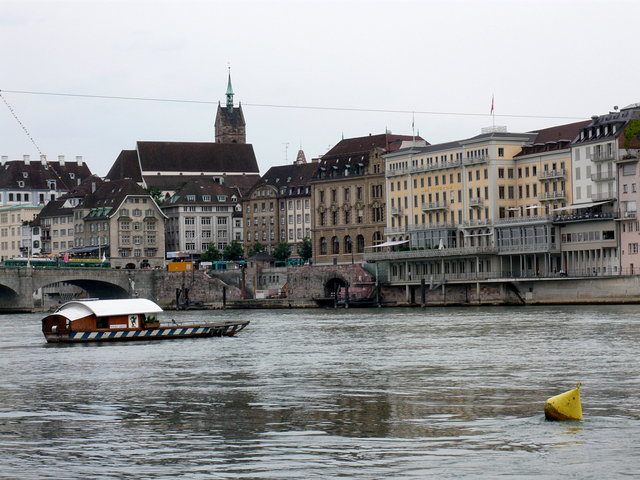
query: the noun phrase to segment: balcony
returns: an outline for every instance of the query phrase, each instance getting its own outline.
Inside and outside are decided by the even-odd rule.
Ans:
[[[460,226],[464,228],[486,227],[490,226],[494,225],[493,224],[492,220],[488,219],[482,219],[478,220],[471,220],[463,221],[461,225]]]
[[[473,208],[481,208],[484,206],[483,199],[479,198],[469,199],[469,206]]]
[[[430,223],[411,225],[407,226],[407,231],[412,232],[421,231],[425,231],[437,229],[439,230],[444,229],[456,229],[458,225],[448,222],[430,222]]]
[[[399,216],[403,215],[403,209],[401,208],[395,207],[391,207],[390,212],[391,210],[391,215],[395,216]]]
[[[565,169],[560,169],[558,170],[552,170],[540,171],[537,176],[538,179],[542,181],[546,180],[565,179],[566,177],[566,173]]]
[[[496,219],[495,224],[498,225],[506,224],[531,223],[540,223],[549,222],[553,220],[553,216],[549,215],[532,215],[530,216],[523,216],[505,217]]]
[[[594,162],[601,162],[612,161],[616,160],[616,155],[613,153],[602,153],[600,154],[593,154],[591,160]]]
[[[620,212],[619,214],[619,218],[622,219],[636,219],[637,217],[637,213],[634,209],[634,211],[628,211]]]
[[[504,255],[524,253],[539,253],[558,252],[559,248],[556,244],[549,242],[544,242],[540,243],[535,243],[516,245],[517,244],[507,245],[500,245],[498,253]]]
[[[437,202],[430,202],[422,203],[422,210],[425,211],[446,210],[449,208],[448,203],[444,201],[439,201]]]
[[[463,163],[465,166],[481,164],[486,163],[489,161],[489,157],[485,157],[483,156],[481,157],[473,157],[465,158],[463,159]]]
[[[394,169],[389,169],[385,170],[385,177],[387,178],[407,175],[410,174],[442,170],[461,167],[462,163],[462,160],[453,160],[451,161],[437,162],[425,165],[417,165],[404,168]]]
[[[405,234],[407,230],[407,226],[400,226],[396,227],[386,227],[384,230],[384,235],[386,235]]]
[[[541,201],[549,201],[562,200],[566,200],[566,192],[564,191],[557,191],[553,192],[544,192],[538,195],[538,199]]]
[[[597,202],[597,201],[614,200],[616,199],[616,196],[614,192],[607,191],[605,192],[600,192],[596,193],[591,196],[592,201]]]
[[[389,261],[415,259],[449,257],[463,256],[489,255],[498,253],[497,247],[479,246],[477,247],[451,248],[414,250],[402,251],[382,252],[364,253],[364,259],[366,262],[389,260]]]
[[[591,174],[591,180],[595,182],[602,181],[610,181],[615,179],[615,173],[613,172],[597,172],[599,173]]]

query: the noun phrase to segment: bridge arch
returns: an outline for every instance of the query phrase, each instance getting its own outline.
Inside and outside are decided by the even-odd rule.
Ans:
[[[21,304],[21,299],[19,293],[12,288],[6,285],[0,284],[0,310],[12,310],[17,305]]]
[[[336,291],[341,288],[345,288],[349,286],[349,283],[344,277],[335,275],[331,277],[324,282],[324,293],[325,297],[331,297],[335,295]]]

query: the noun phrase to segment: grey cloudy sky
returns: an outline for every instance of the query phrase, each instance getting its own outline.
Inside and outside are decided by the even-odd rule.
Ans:
[[[229,61],[237,101],[242,101],[247,125],[247,141],[253,144],[262,174],[271,166],[293,161],[300,146],[309,158],[320,155],[342,138],[385,132],[411,134],[412,114],[391,112],[415,112],[415,128],[431,144],[469,137],[491,124],[491,97],[495,95],[495,123],[519,132],[566,123],[640,101],[636,47],[640,3],[636,0],[581,1],[471,0],[214,1],[59,1],[0,0],[0,56],[3,60],[0,91],[47,158],[83,155],[93,172],[104,176],[121,150],[134,148],[136,141],[212,141],[216,102],[224,101]],[[25,153],[37,158],[38,152],[4,103],[0,103],[0,154],[19,160]],[[200,101],[213,103],[158,102],[24,94],[11,91],[42,92]],[[418,112],[451,112],[477,115],[437,115]],[[289,108],[285,106],[323,107],[328,109]]]

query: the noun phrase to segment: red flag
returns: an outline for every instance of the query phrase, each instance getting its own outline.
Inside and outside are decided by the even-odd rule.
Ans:
[[[494,97],[492,94],[492,98],[490,114],[493,114],[494,112]]]

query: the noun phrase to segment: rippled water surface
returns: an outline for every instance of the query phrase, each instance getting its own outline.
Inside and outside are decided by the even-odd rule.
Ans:
[[[165,313],[181,322],[246,317],[252,322],[238,337],[92,345],[46,345],[40,330],[40,314],[0,316],[0,479],[153,479],[426,478],[634,478],[640,468],[640,367],[637,356],[640,337],[640,307],[634,306],[573,307],[234,311]],[[572,388],[577,381],[582,381],[583,422],[546,422],[542,414],[544,399]]]

